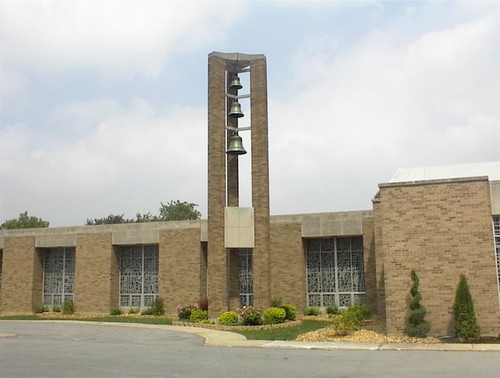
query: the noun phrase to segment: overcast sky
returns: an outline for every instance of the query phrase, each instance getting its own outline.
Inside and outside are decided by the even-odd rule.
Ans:
[[[119,213],[132,218],[137,212],[157,214],[160,203],[176,199],[196,203],[205,219],[207,204],[207,58],[211,51],[263,54],[267,57],[269,106],[271,214],[282,214],[368,210],[379,183],[388,182],[398,168],[495,161],[500,159],[500,1],[391,2],[379,1],[342,2],[286,1],[267,2],[113,1],[0,1],[1,72],[0,221],[17,217],[23,210],[50,222],[51,226],[83,225],[86,220]],[[242,166],[242,206],[249,206],[249,154],[240,158]],[[249,135],[242,132],[244,146],[249,150]]]

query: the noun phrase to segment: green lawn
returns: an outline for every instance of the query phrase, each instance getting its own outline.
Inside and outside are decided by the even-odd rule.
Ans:
[[[296,337],[301,334],[319,329],[324,328],[332,323],[328,321],[306,320],[302,320],[301,325],[292,327],[282,328],[278,328],[262,330],[248,330],[243,331],[239,330],[231,331],[244,335],[247,339],[252,340],[295,340]]]

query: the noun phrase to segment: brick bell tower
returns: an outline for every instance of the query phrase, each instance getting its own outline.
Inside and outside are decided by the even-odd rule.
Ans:
[[[245,290],[251,294],[243,297],[255,306],[268,307],[271,300],[270,254],[269,166],[268,161],[268,125],[266,59],[264,55],[211,52],[208,58],[208,246],[207,251],[209,312],[211,317],[215,317],[222,312],[240,306],[240,297],[239,258],[243,252],[249,257],[251,274]],[[239,207],[239,177],[238,159],[251,159],[251,207]],[[238,127],[238,120],[243,117],[240,102],[250,105],[250,125],[246,127]],[[239,75],[249,75],[250,88],[243,88],[240,83]],[[251,137],[251,152],[247,155],[243,147],[242,140]]]

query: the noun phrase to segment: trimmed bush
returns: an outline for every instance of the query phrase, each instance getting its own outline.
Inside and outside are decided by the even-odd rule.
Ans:
[[[226,311],[219,315],[218,320],[218,324],[223,325],[235,324],[238,323],[238,314],[234,311]]]
[[[286,314],[286,320],[292,320],[290,321],[296,320],[297,312],[296,307],[290,304],[283,304],[279,307],[285,310]]]
[[[261,310],[255,307],[251,306],[245,306],[242,308],[238,308],[238,313],[240,320],[243,325],[261,325],[262,323],[262,314]]]
[[[357,302],[346,310],[344,314],[344,317],[348,318],[353,320],[357,327],[362,321],[369,319],[371,315],[371,313],[367,305],[363,303],[359,302]]]
[[[306,307],[304,311],[304,315],[309,316],[316,316],[320,315],[320,308],[318,307]]]
[[[59,313],[63,310],[61,310],[61,306],[59,305],[53,305],[52,307],[52,311],[55,313]]]
[[[123,312],[121,308],[119,307],[115,307],[110,310],[110,315],[113,315],[114,316],[123,314]]]
[[[263,315],[264,317],[264,324],[277,324],[285,322],[286,318],[286,312],[283,308],[271,307],[266,310],[265,310]]]
[[[200,309],[196,309],[192,311],[190,317],[190,321],[199,323],[202,322],[207,322],[208,320],[208,311],[206,310]]]
[[[157,297],[153,303],[151,307],[152,309],[153,315],[157,316],[161,316],[164,315],[164,299],[161,297]]]
[[[480,328],[477,322],[472,298],[465,274],[461,274],[458,286],[456,292],[454,306],[453,306],[455,321],[455,327],[456,337],[465,338],[480,338]]]
[[[62,314],[74,314],[75,310],[75,306],[73,301],[71,300],[65,300],[63,304]]]
[[[426,312],[426,308],[420,304],[422,297],[418,289],[419,287],[419,280],[418,276],[412,268],[411,273],[412,287],[411,285],[410,294],[411,298],[409,304],[410,313],[408,317],[408,329],[407,334],[411,337],[426,337],[430,329],[431,325],[429,321],[425,320]]]
[[[132,307],[130,307],[128,313],[131,314],[136,314],[140,312],[140,309]]]

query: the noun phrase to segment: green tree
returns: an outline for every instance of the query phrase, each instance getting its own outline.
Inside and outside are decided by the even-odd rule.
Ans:
[[[467,338],[480,338],[480,328],[477,322],[472,297],[465,274],[461,274],[458,286],[456,292],[454,306],[453,306],[455,321],[455,327],[456,337]]]
[[[166,204],[161,203],[160,209],[159,220],[164,221],[194,220],[199,220],[201,217],[201,213],[194,208],[199,205],[192,203],[185,202],[175,201],[171,201]]]
[[[125,219],[124,214],[118,215],[111,214],[106,217],[102,218],[88,219],[86,221],[86,225],[89,226],[96,225],[113,224],[132,223],[135,221],[132,219]]]
[[[427,311],[425,307],[420,304],[422,297],[419,291],[419,279],[417,273],[412,268],[411,275],[412,285],[410,289],[410,297],[409,305],[410,313],[408,317],[408,335],[412,337],[426,337],[430,329],[431,325],[429,321],[425,320],[425,318]]]
[[[25,213],[20,213],[18,219],[13,219],[7,220],[3,223],[0,226],[1,229],[16,229],[37,228],[44,228],[49,227],[49,222],[45,221],[40,218],[33,216],[29,216],[27,211],[23,212]]]
[[[154,215],[148,212],[147,214],[136,213],[136,219],[128,219],[124,217],[124,214],[118,215],[111,214],[103,218],[87,219],[85,224],[89,226],[95,225],[112,224],[137,223],[167,221],[190,220],[197,220],[201,219],[201,213],[195,207],[199,205],[192,203],[178,201],[171,201],[166,204],[162,203],[159,209],[159,215]]]

